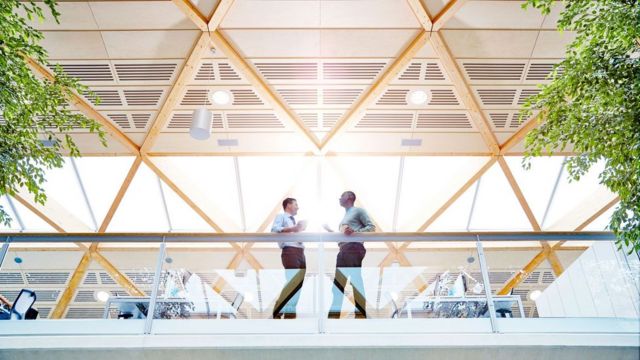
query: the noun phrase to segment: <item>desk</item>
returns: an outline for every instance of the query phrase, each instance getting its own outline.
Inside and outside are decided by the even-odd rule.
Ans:
[[[405,316],[408,318],[413,318],[415,314],[419,317],[432,318],[467,318],[488,317],[487,301],[485,296],[472,296],[464,297],[442,296],[423,296],[421,297],[408,298],[402,308],[398,309],[397,314],[398,318]],[[514,295],[494,295],[493,298],[496,311],[501,310],[510,310],[514,304],[518,306],[520,313],[524,317],[524,312],[520,296]]]
[[[237,314],[237,310],[225,300],[223,302],[218,299],[209,299],[209,307],[203,299],[199,302],[184,298],[157,298],[157,304],[172,303],[184,304],[190,307],[194,306],[194,310],[189,310],[189,317],[192,318],[196,317],[209,318],[214,315],[216,319],[227,318],[236,318]],[[150,297],[118,296],[116,297],[110,297],[106,302],[103,315],[104,320],[109,318],[109,311],[112,305],[117,305],[120,312],[132,313],[134,319],[147,317],[138,309],[137,304],[142,304],[147,310],[149,306]]]

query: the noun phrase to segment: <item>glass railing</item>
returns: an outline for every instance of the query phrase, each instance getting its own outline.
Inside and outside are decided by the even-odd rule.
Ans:
[[[617,249],[611,233],[382,233],[353,235],[304,233],[286,236],[274,234],[171,234],[138,235],[1,234],[0,293],[8,303],[2,306],[0,316],[20,321],[0,321],[0,335],[19,334],[125,333],[130,334],[213,333],[329,333],[354,332],[384,333],[599,332],[638,332],[640,273],[638,256]],[[31,311],[22,311],[25,304],[30,305]],[[35,292],[35,302],[28,299]]]

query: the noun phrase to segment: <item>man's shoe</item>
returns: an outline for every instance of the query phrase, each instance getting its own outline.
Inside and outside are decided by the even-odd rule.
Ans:
[[[340,317],[341,313],[339,312],[329,312],[328,317],[330,319],[340,319]]]

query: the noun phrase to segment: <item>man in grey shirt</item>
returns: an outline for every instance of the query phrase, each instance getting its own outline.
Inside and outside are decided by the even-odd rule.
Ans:
[[[336,262],[336,270],[334,278],[333,299],[329,314],[329,318],[339,318],[344,295],[344,289],[348,278],[350,278],[354,293],[354,298],[357,312],[355,318],[366,318],[366,301],[362,276],[361,271],[362,264],[366,251],[362,241],[355,240],[351,241],[347,240],[339,243],[339,250]],[[354,203],[356,199],[355,193],[351,191],[345,191],[341,196],[339,200],[341,206],[345,208],[345,214],[340,224],[340,231],[349,236],[357,232],[375,232],[375,226],[365,210],[361,208],[354,207]],[[334,232],[328,226],[324,226],[327,231]]]
[[[282,241],[278,243],[282,250],[281,257],[282,263],[285,269],[286,283],[274,305],[273,314],[273,318],[297,318],[295,313],[306,271],[306,261],[304,253],[304,246],[302,242],[290,241]],[[298,207],[297,201],[292,198],[285,198],[282,204],[284,212],[276,216],[271,231],[277,233],[296,233],[304,230],[305,226],[305,222],[301,221],[297,223],[294,216],[297,215]]]

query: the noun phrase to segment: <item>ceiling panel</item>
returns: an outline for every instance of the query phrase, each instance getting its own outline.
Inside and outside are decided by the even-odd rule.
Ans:
[[[544,17],[539,10],[530,8],[525,10],[521,7],[524,1],[469,1],[444,25],[445,29],[537,29],[542,25]]]
[[[534,50],[532,54],[532,58],[561,58],[565,56],[566,50],[566,46],[572,42],[575,38],[575,32],[546,31],[541,31]]]
[[[102,34],[107,51],[111,59],[137,59],[160,58],[168,59],[179,58],[186,58],[189,54],[201,32],[194,30],[177,30],[175,31],[103,31]]]
[[[35,19],[29,22],[30,25],[39,30],[97,30],[98,28],[96,23],[92,15],[91,9],[87,2],[57,2],[57,9],[61,14],[59,19],[60,23],[58,24],[51,15],[48,9],[44,10],[45,20],[41,21]],[[38,4],[41,6],[45,4]]]
[[[44,38],[40,44],[48,51],[49,59],[55,60],[60,59],[105,59],[109,58],[104,45],[100,32],[94,31],[85,32],[81,31],[65,31],[61,32],[55,31],[43,31]]]
[[[539,31],[528,31],[524,30],[520,31],[496,30],[442,30],[442,34],[454,57],[463,58],[529,58],[533,49]]]
[[[219,4],[220,0],[189,0],[199,11],[202,14],[206,17],[209,18],[213,13],[218,4]]]
[[[166,1],[90,1],[90,7],[99,29],[104,30],[161,29],[195,29],[197,28],[193,23],[173,2]]]

